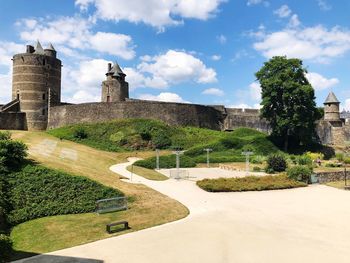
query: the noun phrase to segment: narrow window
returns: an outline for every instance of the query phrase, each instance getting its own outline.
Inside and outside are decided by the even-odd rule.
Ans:
[[[110,102],[110,96],[107,96],[107,102]]]
[[[18,92],[17,94],[17,100],[21,99],[20,98],[20,96]]]
[[[45,109],[42,109],[42,115],[45,116]]]
[[[42,95],[42,99],[45,100],[46,98],[46,94],[44,92]]]
[[[107,86],[107,94],[110,94],[110,88],[111,87]]]
[[[46,59],[43,59],[43,64],[45,67],[46,63]]]

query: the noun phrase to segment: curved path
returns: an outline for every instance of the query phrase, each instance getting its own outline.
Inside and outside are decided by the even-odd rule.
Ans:
[[[111,170],[128,178],[133,183],[142,183],[181,202],[189,208],[191,214],[183,220],[144,230],[83,245],[24,260],[21,262],[92,262],[153,263],[164,262],[168,263],[177,262],[181,263],[192,262],[225,263],[236,262],[240,263],[273,262],[350,262],[350,192],[324,186],[310,186],[306,188],[257,192],[231,193],[208,193],[198,188],[193,181],[183,180],[151,181],[131,173],[125,169],[135,160],[129,162],[112,166]]]

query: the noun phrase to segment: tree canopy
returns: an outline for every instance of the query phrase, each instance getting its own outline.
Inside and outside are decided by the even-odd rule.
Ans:
[[[284,142],[284,147],[286,151],[291,143],[295,146],[310,143],[315,134],[315,121],[321,117],[319,110],[316,107],[314,90],[308,81],[305,75],[307,71],[303,66],[302,61],[298,59],[288,59],[284,56],[277,56],[264,63],[263,67],[255,74],[262,88],[262,103],[261,116],[270,122],[272,130],[272,136]]]

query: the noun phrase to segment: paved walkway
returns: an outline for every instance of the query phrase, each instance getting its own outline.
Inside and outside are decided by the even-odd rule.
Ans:
[[[191,262],[225,263],[236,262],[240,263],[307,262],[350,262],[350,208],[350,192],[340,190],[324,186],[312,186],[305,188],[258,192],[232,193],[208,193],[198,188],[193,181],[184,180],[150,181],[136,175],[132,175],[132,183],[142,183],[179,201],[188,207],[191,213],[187,218],[179,221],[148,229],[75,247],[22,261],[26,262],[88,262],[156,263],[160,262],[173,263],[177,262],[182,263]],[[131,173],[124,168],[132,163],[131,162],[112,166],[111,170],[131,179]]]

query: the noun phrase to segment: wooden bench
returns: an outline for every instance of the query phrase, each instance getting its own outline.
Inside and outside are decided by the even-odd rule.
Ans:
[[[118,222],[114,222],[106,225],[106,231],[110,234],[118,231],[114,230],[113,232],[112,228],[113,226],[124,225],[124,228],[120,230],[126,230],[130,228],[128,222],[126,221],[120,221]]]

